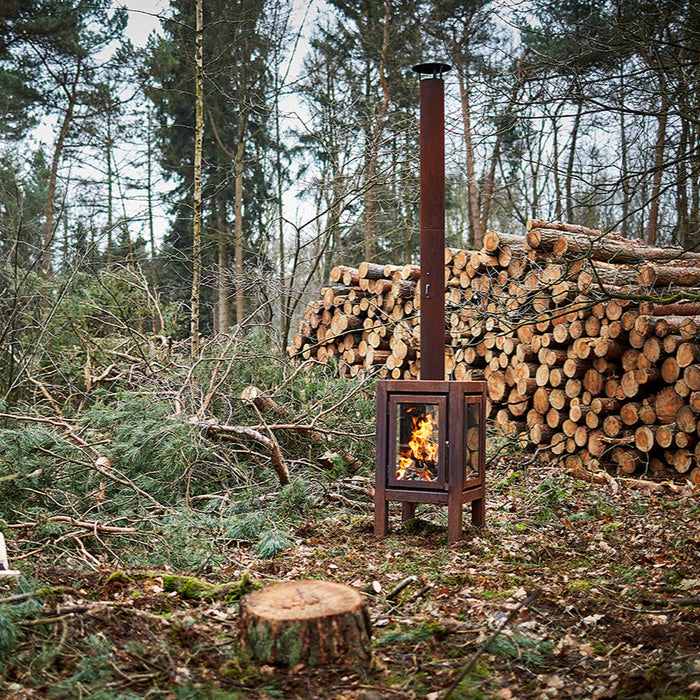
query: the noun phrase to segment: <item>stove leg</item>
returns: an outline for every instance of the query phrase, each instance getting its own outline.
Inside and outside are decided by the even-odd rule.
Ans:
[[[387,501],[383,498],[375,499],[374,516],[374,534],[378,537],[385,537],[388,533],[388,512]]]
[[[417,504],[413,502],[402,502],[402,520],[405,521],[411,519],[415,517],[416,508]]]
[[[471,507],[471,523],[476,527],[485,527],[485,498],[472,500]]]
[[[460,540],[462,536],[463,530],[462,522],[463,518],[463,513],[462,502],[458,499],[450,499],[448,502],[448,544],[452,544]]]

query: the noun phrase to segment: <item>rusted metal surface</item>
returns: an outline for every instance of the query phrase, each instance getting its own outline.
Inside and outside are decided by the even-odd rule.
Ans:
[[[388,533],[388,501],[402,502],[402,516],[404,520],[414,516],[417,502],[448,505],[448,543],[456,542],[462,535],[463,503],[471,502],[472,524],[479,526],[485,525],[485,448],[486,382],[445,382],[445,281],[444,276],[445,206],[444,87],[442,76],[450,67],[440,62],[414,66],[416,73],[431,76],[420,80],[420,305],[420,380],[384,380],[377,383],[376,462],[374,534],[381,537]],[[401,427],[403,418],[422,404],[437,409],[421,411],[421,423],[437,410],[438,438],[433,437],[434,425],[428,432],[431,448],[430,452],[407,450]],[[470,412],[478,405],[478,454],[467,446]],[[420,432],[417,425],[407,446],[415,445]]]
[[[444,262],[445,234],[445,157],[444,134],[444,80],[436,75],[437,68],[431,77],[420,80],[420,262],[421,268],[420,289],[421,299],[420,322],[420,379],[433,380],[443,380],[445,376],[445,362],[444,333],[445,329]],[[418,65],[413,69],[419,72],[428,72]],[[422,64],[428,68],[443,64]]]
[[[448,506],[448,543],[456,542],[462,536],[463,503],[471,503],[471,520],[474,525],[481,526],[485,525],[485,446],[486,382],[468,382],[412,380],[384,380],[377,383],[377,409],[375,507],[375,535],[382,537],[388,533],[388,501],[401,502],[403,519],[414,516],[416,503],[430,503]],[[441,449],[437,477],[434,481],[402,480],[396,477],[396,444],[399,427],[396,418],[397,405],[417,403],[439,404],[440,434],[450,449]],[[479,407],[479,419],[478,464],[475,473],[467,475],[466,454],[467,409],[475,405]]]

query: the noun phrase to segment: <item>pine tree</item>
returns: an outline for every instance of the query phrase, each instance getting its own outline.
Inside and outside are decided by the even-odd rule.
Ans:
[[[55,117],[57,125],[46,193],[41,270],[47,280],[52,274],[54,240],[57,226],[56,200],[59,187],[59,170],[67,142],[79,123],[84,126],[86,121],[108,108],[104,101],[100,77],[105,65],[125,59],[118,51],[105,60],[101,58],[101,51],[118,42],[126,25],[126,12],[123,8],[113,11],[109,0],[86,1],[82,0],[31,0],[27,3],[11,3],[0,10],[0,77],[8,91],[10,105],[14,110],[8,123],[16,129],[28,125],[26,109],[32,107],[36,114]]]
[[[206,317],[205,325],[225,331],[233,322],[226,310],[228,303],[228,280],[232,277],[227,260],[232,247],[236,255],[236,285],[238,321],[242,321],[243,275],[246,256],[256,235],[261,233],[262,215],[269,199],[268,186],[264,177],[264,163],[251,155],[260,145],[264,150],[269,145],[266,96],[267,85],[266,60],[271,38],[259,33],[265,5],[264,0],[219,0],[204,5],[203,28],[204,125],[202,178],[203,198],[203,266],[210,268],[214,265],[216,296],[212,299],[212,287],[202,288],[203,300],[215,306],[220,303],[222,313]],[[192,212],[191,191],[193,184],[193,146],[195,118],[194,47],[194,0],[177,0],[173,5],[173,21],[164,24],[164,38],[151,43],[146,69],[151,79],[148,95],[155,107],[160,163],[169,179],[175,183],[174,219],[165,243],[167,280],[162,280],[175,296],[185,297],[191,287]]]

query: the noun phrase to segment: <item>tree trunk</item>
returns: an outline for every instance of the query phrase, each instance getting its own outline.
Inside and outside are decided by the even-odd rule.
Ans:
[[[647,242],[651,245],[655,245],[657,241],[659,212],[659,200],[661,189],[662,171],[668,112],[668,99],[664,91],[662,91],[660,113],[659,113],[654,154],[654,166],[652,184],[649,219],[647,233]]]
[[[376,236],[375,228],[376,210],[376,180],[379,144],[384,122],[389,105],[390,97],[389,89],[385,74],[386,55],[388,43],[391,11],[391,0],[386,0],[383,35],[383,40],[379,68],[379,76],[383,94],[383,99],[375,120],[372,133],[368,144],[367,171],[365,195],[365,225],[364,248],[364,260],[372,260],[374,243]]]
[[[276,160],[275,165],[277,206],[277,233],[278,239],[277,244],[279,279],[279,311],[280,317],[279,322],[281,342],[282,347],[286,347],[288,340],[291,326],[290,309],[293,280],[291,276],[288,284],[286,272],[286,250],[284,234],[283,176],[281,154],[280,103],[279,65],[277,46],[274,77],[275,85],[275,101],[274,105],[275,122]]]
[[[114,250],[113,231],[114,227],[113,206],[113,183],[112,160],[111,114],[107,113],[107,138],[105,151],[106,163],[107,191],[107,221],[106,225],[107,243],[106,257],[108,266],[112,264],[114,259]]]
[[[193,223],[193,249],[192,253],[193,273],[192,283],[190,331],[191,335],[191,355],[193,359],[199,354],[199,315],[201,271],[201,241],[202,219],[202,159],[203,137],[203,59],[202,50],[203,16],[202,0],[197,0],[196,7],[195,79],[196,99],[196,113],[194,155]]]
[[[688,241],[688,248],[696,249],[700,242],[700,154],[696,148],[691,158],[690,211],[690,230]],[[696,143],[700,142],[700,124],[694,122],[691,126],[691,143]]]
[[[147,205],[148,225],[151,260],[151,280],[155,293],[158,285],[154,223],[153,206],[153,148],[152,141],[153,137],[152,128],[152,115],[150,105],[147,112],[147,152],[146,156],[147,174]],[[157,333],[163,329],[159,327],[154,329]]]
[[[580,126],[581,117],[583,106],[583,100],[579,99],[577,107],[577,111],[572,129],[571,140],[569,151],[569,157],[567,167],[565,189],[566,187],[566,208],[568,221],[574,221],[574,211],[573,182],[573,176],[575,161],[577,139]]]
[[[621,233],[623,237],[627,238],[629,233],[629,224],[628,220],[629,216],[630,198],[631,190],[629,180],[628,155],[628,149],[625,116],[625,110],[620,108],[620,159],[622,190],[622,210]],[[621,61],[620,80],[620,105],[625,104],[624,74],[624,61]]]
[[[559,116],[558,114],[551,117],[553,137],[553,155],[552,159],[554,164],[553,171],[555,190],[555,213],[557,220],[561,220],[563,216],[561,189],[561,184],[559,174],[559,155],[558,132],[558,122]]]
[[[243,280],[243,182],[245,147],[245,134],[247,123],[247,113],[244,109],[239,117],[238,138],[235,161],[235,216],[234,235],[235,257],[236,289],[235,293],[236,307],[236,322],[242,326],[245,315],[245,300]]]
[[[677,240],[683,248],[687,249],[692,245],[690,233],[688,203],[687,189],[688,179],[688,174],[687,165],[690,159],[690,155],[688,152],[688,140],[689,124],[684,120],[681,124],[681,130],[676,159],[677,161],[678,173],[676,179],[676,217],[677,219],[675,240]]]
[[[229,240],[228,231],[228,222],[226,214],[226,201],[221,197],[217,203],[217,209],[216,213],[217,219],[218,259],[217,282],[217,326],[219,332],[226,333],[233,324],[231,312],[231,305],[229,296],[228,277],[230,263],[228,244]]]
[[[481,248],[484,232],[481,227],[478,187],[476,178],[475,157],[472,139],[472,132],[470,103],[469,80],[460,45],[456,40],[453,44],[454,58],[457,68],[461,102],[463,125],[465,142],[470,218],[472,237],[472,245],[476,249]]]
[[[481,241],[478,245],[482,244],[484,235],[488,228],[490,213],[490,206],[493,196],[496,168],[499,161],[501,144],[503,140],[504,132],[503,128],[497,128],[496,138],[491,156],[485,186],[483,200],[481,204],[481,210],[480,221]],[[521,66],[524,56],[521,56],[516,62],[515,68],[516,73],[508,105],[501,115],[508,118],[517,101],[519,93],[524,81],[524,75],[521,71]]]
[[[66,138],[70,127],[77,98],[77,90],[82,70],[82,62],[79,57],[68,97],[68,103],[55,145],[49,177],[45,215],[41,274],[44,279],[50,279],[52,272],[52,253],[55,228],[54,222],[56,189],[58,168]]]

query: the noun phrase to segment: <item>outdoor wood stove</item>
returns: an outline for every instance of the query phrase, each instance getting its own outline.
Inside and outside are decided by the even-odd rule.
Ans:
[[[377,383],[375,516],[375,535],[386,536],[388,529],[388,501],[403,502],[403,519],[414,517],[416,503],[435,503],[448,505],[448,542],[453,543],[461,537],[463,503],[472,503],[472,524],[479,526],[485,525],[485,448],[486,382],[445,382],[445,290],[444,267],[445,227],[444,113],[444,82],[441,75],[451,67],[441,63],[415,65],[414,70],[425,77],[420,80],[420,354],[420,380],[384,380]]]
[[[463,503],[472,502],[472,524],[483,527],[485,520],[485,432],[483,428],[486,406],[484,382],[465,382],[414,380],[388,380],[377,382],[377,444],[375,498],[375,535],[386,536],[388,529],[388,501],[403,502],[403,519],[414,517],[416,503],[446,504],[448,508],[448,542],[455,542],[461,537]]]

